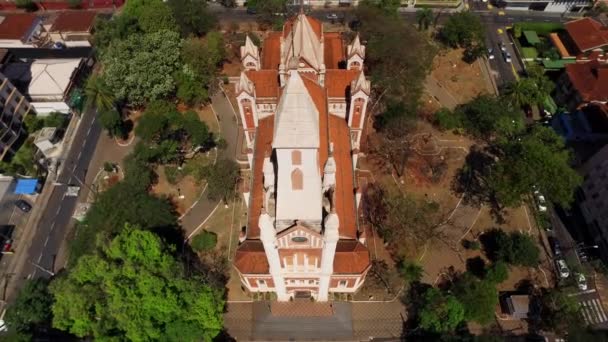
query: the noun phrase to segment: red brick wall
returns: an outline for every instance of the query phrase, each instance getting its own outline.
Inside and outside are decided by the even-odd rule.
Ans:
[[[257,280],[265,280],[266,282],[266,286],[267,288],[271,288],[274,287],[274,283],[272,278],[270,277],[246,277],[247,280],[250,285],[250,287],[255,288],[257,288],[258,287],[257,282]]]
[[[345,280],[347,281],[346,287],[349,288],[355,287],[356,279],[352,278],[332,278],[330,282],[330,288],[335,288],[339,287],[339,282]]]

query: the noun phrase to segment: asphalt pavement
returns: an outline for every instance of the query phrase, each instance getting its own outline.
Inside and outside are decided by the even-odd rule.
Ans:
[[[90,162],[96,147],[101,131],[101,127],[97,120],[95,112],[89,111],[83,114],[82,120],[75,135],[69,152],[63,163],[63,167],[52,190],[47,206],[43,212],[28,252],[28,264],[22,269],[23,276],[16,279],[30,278],[39,276],[49,277],[59,269],[64,265],[55,265],[55,260],[62,242],[66,238],[78,197],[65,196],[68,185],[83,186],[79,183],[84,179]]]

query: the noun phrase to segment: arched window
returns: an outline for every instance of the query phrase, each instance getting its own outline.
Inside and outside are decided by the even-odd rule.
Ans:
[[[297,150],[293,150],[291,156],[292,161],[292,165],[301,165],[301,151]]]
[[[255,64],[252,62],[248,62],[247,64],[246,62],[246,67],[255,67]]]
[[[302,190],[303,188],[303,175],[302,171],[298,168],[297,168],[293,170],[291,174],[292,190]]]
[[[245,99],[241,100],[241,103],[244,113],[247,115],[251,114],[251,101],[248,99]]]
[[[351,69],[360,69],[360,63],[358,61],[355,61],[351,62]]]

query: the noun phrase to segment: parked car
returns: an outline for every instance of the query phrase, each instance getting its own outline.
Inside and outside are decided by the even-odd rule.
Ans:
[[[337,20],[338,18],[337,14],[333,13],[329,13],[331,14],[327,14],[326,18],[329,20]]]
[[[556,262],[556,266],[560,277],[565,279],[569,277],[570,273],[569,274],[569,269],[564,259],[557,259]]]
[[[505,54],[504,52],[504,58],[506,63],[511,63],[512,61],[510,53],[506,52]]]
[[[578,288],[582,291],[586,291],[588,288],[588,287],[585,276],[581,273],[577,273],[576,276],[576,280]]]
[[[12,246],[13,241],[12,239],[8,239],[3,242],[2,247],[1,254],[14,254]]]
[[[500,48],[503,53],[506,53],[507,52],[506,48],[506,44],[505,46],[504,42],[503,42],[499,44]]]
[[[22,199],[15,201],[15,206],[24,212],[29,212],[32,208],[31,204],[30,204],[24,200],[20,200]]]
[[[546,200],[543,194],[538,191],[540,190],[534,190],[534,194],[536,201],[538,210],[541,212],[545,212],[547,211]]]
[[[488,58],[489,60],[493,60],[495,57],[493,53],[494,52],[493,48],[489,48],[488,51]]]
[[[553,237],[549,237],[549,242],[555,256],[559,256],[558,257],[562,255],[561,248],[559,242]]]

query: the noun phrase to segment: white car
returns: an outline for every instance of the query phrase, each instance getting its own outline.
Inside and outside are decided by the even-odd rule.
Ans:
[[[504,52],[504,58],[506,63],[511,63],[512,61],[510,53],[506,52],[505,54]]]
[[[325,17],[329,20],[337,20],[338,18],[337,14],[333,13],[329,14]]]
[[[569,271],[568,267],[566,263],[563,259],[560,259],[556,260],[556,266],[558,270],[558,272],[561,278],[568,278],[570,274]]]
[[[588,287],[585,276],[581,273],[577,273],[576,276],[576,280],[578,288],[582,291],[586,291],[588,288]]]
[[[493,53],[493,48],[489,48],[488,51],[488,58],[489,60],[493,60],[495,57]]]
[[[543,194],[541,194],[538,190],[534,190],[534,194],[536,199],[537,207],[540,212],[545,212],[547,211],[546,200]]]

